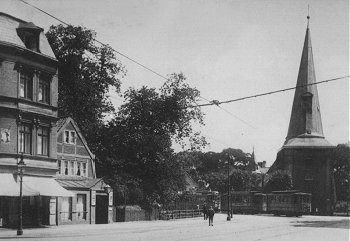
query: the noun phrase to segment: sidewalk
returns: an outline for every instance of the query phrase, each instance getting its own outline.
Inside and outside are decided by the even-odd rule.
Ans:
[[[23,236],[17,236],[17,229],[0,228],[0,239],[7,238],[16,238],[14,237],[23,238],[30,238],[48,236],[54,236],[58,234],[66,236],[70,236],[73,234],[77,235],[81,234],[82,235],[86,235],[89,231],[94,230],[94,231],[99,230],[107,230],[112,228],[121,224],[122,223],[113,223],[109,224],[72,224],[56,226],[47,226],[36,228],[23,228]]]
[[[31,238],[49,237],[58,237],[86,236],[93,233],[98,232],[108,232],[109,230],[118,229],[120,230],[132,228],[136,229],[139,227],[143,227],[146,225],[160,225],[162,226],[167,225],[171,222],[177,222],[195,220],[199,220],[203,217],[197,217],[193,218],[180,219],[168,220],[141,221],[125,222],[116,222],[108,224],[71,224],[55,226],[46,226],[35,228],[23,228],[23,236],[17,236],[17,229],[0,228],[0,239]]]

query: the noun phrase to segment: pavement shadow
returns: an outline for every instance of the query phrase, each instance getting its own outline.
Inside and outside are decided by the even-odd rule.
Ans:
[[[295,227],[313,227],[317,228],[322,227],[327,228],[350,229],[350,226],[349,219],[341,219],[343,220],[327,221],[297,221],[292,224]]]
[[[42,229],[48,228],[52,228],[54,226],[39,225],[27,226],[27,225],[23,227],[23,230]],[[0,228],[0,232],[2,230],[16,230],[19,228],[15,227],[6,227],[8,228],[4,227],[6,228]]]

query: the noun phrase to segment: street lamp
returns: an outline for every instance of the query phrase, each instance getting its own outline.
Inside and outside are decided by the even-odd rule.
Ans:
[[[104,186],[104,191],[108,194],[113,190],[110,185],[106,184],[105,188]]]
[[[18,174],[20,177],[20,196],[19,209],[18,224],[17,235],[23,235],[22,223],[23,213],[22,215],[23,200],[22,191],[23,181],[23,177],[24,169],[26,165],[24,162],[23,157],[23,151],[21,154],[20,160],[17,164],[18,170]]]
[[[233,156],[228,154],[227,168],[228,180],[228,206],[227,217],[227,221],[231,221],[232,213],[231,215],[231,210],[230,191],[231,187],[230,189],[230,161],[231,159],[234,160],[234,157]]]

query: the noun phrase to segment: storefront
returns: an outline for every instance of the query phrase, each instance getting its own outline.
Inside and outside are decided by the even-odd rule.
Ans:
[[[29,227],[29,226],[52,225],[57,225],[57,197],[71,197],[75,194],[60,186],[53,178],[29,176],[23,176],[22,194],[23,196],[22,201],[23,225]],[[0,173],[0,227],[16,227],[18,223],[20,192],[20,186],[18,181],[17,183],[17,176],[9,173]]]
[[[94,224],[111,223],[113,214],[112,210],[113,200],[113,193],[107,184],[105,184],[102,179],[91,179],[81,178],[80,180],[74,179],[57,179],[57,182],[63,187],[75,194],[71,197],[62,197],[58,198],[58,224],[77,224],[81,223]]]

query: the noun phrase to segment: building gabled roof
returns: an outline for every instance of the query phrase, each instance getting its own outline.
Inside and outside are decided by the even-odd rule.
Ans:
[[[199,186],[199,184],[192,179],[192,177],[187,173],[189,172],[185,172],[185,176],[186,186],[193,188],[198,188]]]
[[[63,117],[65,118],[61,118],[56,122],[57,130],[57,136],[62,133],[66,126],[70,123],[71,123],[75,130],[78,136],[81,140],[91,159],[93,163],[92,164],[94,176],[96,176],[96,173],[94,169],[95,168],[94,159],[95,161],[95,156],[91,151],[88,146],[86,141],[82,133],[77,125],[74,120],[70,117]]]

